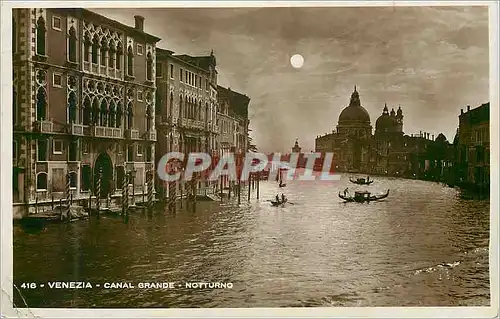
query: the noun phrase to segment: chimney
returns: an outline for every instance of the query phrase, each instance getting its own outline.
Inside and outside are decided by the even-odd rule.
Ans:
[[[413,134],[411,134],[411,137],[413,137]]]
[[[471,111],[470,110],[470,105],[467,105],[467,112]]]
[[[135,29],[139,30],[140,31],[144,31],[144,17],[137,15],[134,16],[135,22]]]
[[[464,113],[462,108],[461,110],[461,114],[463,114]]]
[[[434,134],[432,134],[432,139],[434,142]]]
[[[419,137],[422,137],[422,131],[420,131]]]

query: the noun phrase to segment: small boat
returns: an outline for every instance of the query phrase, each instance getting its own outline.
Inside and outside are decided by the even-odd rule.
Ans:
[[[285,183],[280,183],[279,186],[280,188],[285,187],[286,187],[287,184]]]
[[[284,201],[271,201],[272,206],[277,207],[285,204],[288,200],[286,197]]]
[[[374,181],[375,180],[371,180],[363,178],[358,178],[355,180],[354,180],[351,178],[349,178],[350,182],[355,183],[353,184],[364,185],[369,185],[373,183]]]
[[[389,189],[385,194],[379,195],[371,195],[371,193],[367,191],[356,191],[354,195],[350,197],[343,195],[339,192],[338,196],[347,202],[367,202],[379,200],[386,198],[389,194]]]

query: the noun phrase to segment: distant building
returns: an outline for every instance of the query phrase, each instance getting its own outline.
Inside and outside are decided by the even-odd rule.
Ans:
[[[358,91],[354,88],[349,104],[340,114],[337,127],[329,134],[316,137],[316,152],[333,152],[334,170],[338,172],[353,172],[434,179],[441,178],[436,175],[435,169],[438,165],[439,160],[451,163],[450,153],[446,152],[447,158],[437,159],[431,146],[439,142],[435,142],[433,136],[426,132],[417,134],[405,135],[403,131],[403,110],[399,106],[397,111],[388,109],[386,104],[383,109],[382,113],[375,122],[375,131],[372,135],[372,128],[369,114],[362,105]],[[440,134],[440,140],[445,139],[444,135]]]
[[[155,110],[155,75],[156,43],[161,39],[144,32],[144,18],[135,15],[135,28],[125,25],[85,9],[24,8],[13,10],[12,41],[13,45],[13,186],[14,216],[34,212],[35,201],[40,207],[52,200],[66,199],[68,184],[74,200],[78,201],[97,195],[96,187],[99,171],[102,171],[100,198],[110,198],[111,204],[120,197],[126,171],[135,171],[133,182],[138,193],[146,189],[146,172],[154,172],[154,146],[156,135],[154,122]]]
[[[490,104],[489,102],[471,110],[469,105],[465,113],[462,108],[459,118],[459,126],[457,134],[458,138],[455,139],[455,145],[457,149],[457,158],[455,164],[456,177],[458,182],[482,188],[488,188],[490,183],[490,154],[489,131],[489,112]]]

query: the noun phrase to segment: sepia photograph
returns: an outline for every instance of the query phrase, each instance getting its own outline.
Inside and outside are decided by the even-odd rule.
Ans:
[[[134,316],[291,316],[440,317],[447,316],[492,317],[498,314],[498,124],[489,117],[498,118],[498,1],[471,2],[283,2],[144,2],[10,2],[2,2],[2,317],[93,316],[126,316],[141,308]]]

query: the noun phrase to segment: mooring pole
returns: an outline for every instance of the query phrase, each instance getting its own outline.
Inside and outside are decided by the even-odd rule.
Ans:
[[[258,172],[257,179],[257,200],[259,200],[260,190],[259,188],[260,184],[260,172]]]

